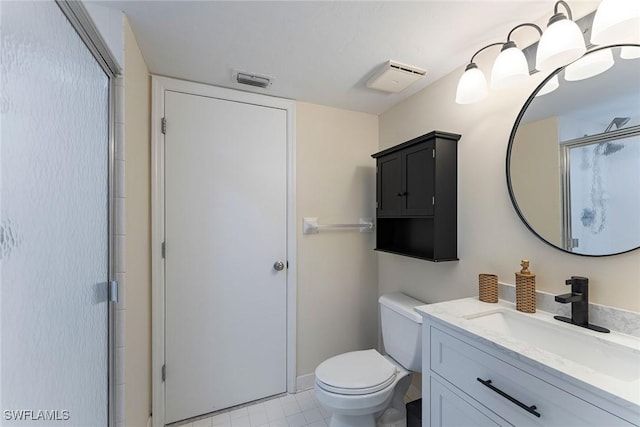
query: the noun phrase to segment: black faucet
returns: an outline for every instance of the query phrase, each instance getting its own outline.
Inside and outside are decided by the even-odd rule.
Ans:
[[[563,304],[568,303],[572,303],[571,314],[571,318],[560,316],[554,316],[555,319],[599,332],[609,333],[610,330],[593,324],[589,324],[588,311],[588,277],[572,276],[571,279],[566,280],[566,285],[571,285],[571,293],[555,296],[555,301]]]

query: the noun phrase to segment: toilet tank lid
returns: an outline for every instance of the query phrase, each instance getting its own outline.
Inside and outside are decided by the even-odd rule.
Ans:
[[[411,320],[421,324],[422,322],[422,317],[413,309],[418,306],[427,304],[400,292],[394,292],[396,293],[385,294],[379,297],[379,302],[380,304],[410,319]]]

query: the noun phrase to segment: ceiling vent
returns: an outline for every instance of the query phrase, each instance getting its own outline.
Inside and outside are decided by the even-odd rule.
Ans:
[[[242,84],[263,88],[270,86],[272,82],[272,78],[269,76],[252,73],[238,71],[234,73],[237,83]]]
[[[416,81],[425,76],[426,71],[422,69],[393,61],[388,61],[375,75],[368,80],[366,87],[387,92],[396,93],[400,92]]]

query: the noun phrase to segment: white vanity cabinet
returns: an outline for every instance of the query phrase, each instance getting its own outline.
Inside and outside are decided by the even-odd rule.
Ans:
[[[440,426],[471,426],[488,427],[506,425],[510,425],[492,413],[482,410],[479,403],[473,401],[466,395],[466,400],[462,397],[459,390],[453,391],[434,377],[430,377],[430,383],[429,404],[432,409],[430,413],[431,417],[427,425]]]
[[[640,421],[634,412],[622,410],[622,417],[610,403],[587,391],[583,393],[559,377],[554,377],[532,366],[527,366],[514,354],[483,339],[477,339],[444,322],[425,316],[423,324],[423,423],[427,426],[448,426],[452,427],[475,426],[591,426],[606,427],[639,425]]]

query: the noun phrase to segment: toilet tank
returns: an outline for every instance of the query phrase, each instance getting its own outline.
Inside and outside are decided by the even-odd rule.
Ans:
[[[414,299],[402,293],[383,294],[379,299],[383,340],[385,352],[409,371],[421,372],[421,330],[422,318],[413,308],[424,304],[424,302]]]

